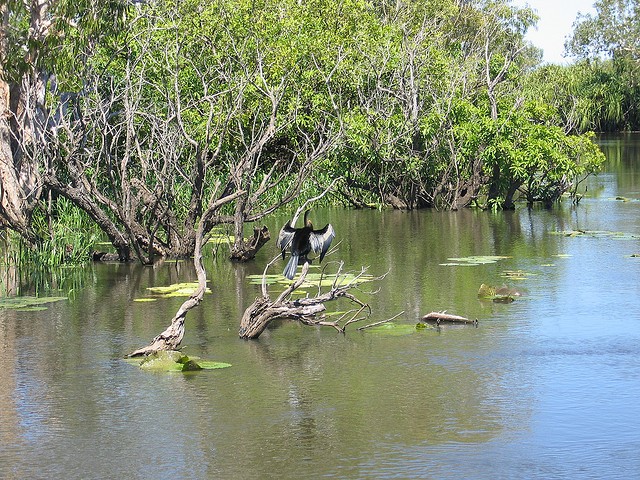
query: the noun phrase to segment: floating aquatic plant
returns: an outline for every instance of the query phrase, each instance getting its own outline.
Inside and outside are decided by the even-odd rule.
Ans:
[[[617,231],[595,230],[585,230],[579,229],[577,230],[571,230],[551,232],[551,234],[569,237],[578,237],[601,238],[610,238],[622,240],[632,240],[640,238],[640,235]]]
[[[336,279],[335,274],[308,273],[300,288],[321,287],[331,287]],[[373,275],[365,274],[356,275],[349,273],[339,275],[339,286],[353,282],[358,284],[374,280]],[[281,274],[265,275],[265,281],[267,285],[279,284],[288,285],[292,282]],[[258,285],[262,284],[263,275],[248,275],[247,277],[250,281],[250,283]]]
[[[64,300],[67,300],[67,297],[43,297],[24,296],[20,297],[12,297],[0,298],[0,309],[11,309],[19,311],[39,311],[49,308],[44,305]]]
[[[515,289],[506,286],[496,287],[482,283],[477,294],[479,298],[492,301],[498,303],[510,303],[514,301],[516,297],[521,296],[521,293]]]
[[[510,279],[511,280],[526,280],[531,276],[536,274],[522,270],[504,270],[500,275],[501,277]]]
[[[479,265],[496,263],[500,260],[510,258],[512,257],[504,256],[486,255],[488,256],[472,256],[456,258],[454,257],[446,259],[450,262],[439,264],[442,266],[475,266]]]
[[[156,298],[186,297],[192,295],[198,287],[198,282],[186,282],[184,283],[178,283],[167,286],[147,287],[147,290],[154,294]],[[211,289],[207,288],[205,293],[211,293]],[[150,301],[148,300],[138,299],[138,301]],[[152,298],[149,300],[153,300],[153,296]]]
[[[159,351],[145,358],[141,361],[138,359],[126,359],[127,362],[138,366],[144,370],[158,372],[182,372],[217,369],[230,367],[233,365],[226,363],[207,360],[203,360],[197,357],[190,357],[178,351]]]
[[[234,243],[235,241],[235,236],[220,232],[213,232],[209,234],[209,238],[207,244],[217,245],[221,244]]]
[[[392,336],[402,336],[411,334],[426,327],[426,326],[418,328],[417,325],[409,324],[398,324],[394,322],[387,322],[370,328],[362,329],[363,332]]]

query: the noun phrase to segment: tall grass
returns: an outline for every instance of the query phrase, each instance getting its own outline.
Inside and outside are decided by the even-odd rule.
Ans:
[[[59,198],[46,209],[39,209],[34,212],[33,228],[39,240],[33,245],[29,245],[15,232],[5,231],[2,235],[0,274],[0,294],[9,295],[38,294],[43,291],[62,290],[69,294],[81,286],[82,282],[81,266],[88,263],[93,246],[101,237],[100,232],[86,214],[74,206],[66,198]]]

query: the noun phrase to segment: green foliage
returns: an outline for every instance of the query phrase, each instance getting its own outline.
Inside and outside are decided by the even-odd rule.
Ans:
[[[44,265],[81,260],[95,237],[87,223],[98,222],[111,241],[130,242],[130,248],[147,249],[152,240],[169,252],[189,255],[175,245],[189,236],[211,194],[243,190],[247,193],[220,209],[212,222],[230,223],[239,209],[250,222],[269,212],[273,204],[292,202],[300,187],[307,197],[340,176],[336,198],[349,204],[456,209],[475,203],[487,208],[511,208],[517,195],[549,204],[597,168],[603,159],[589,137],[566,134],[606,123],[613,124],[630,109],[616,107],[625,87],[613,88],[619,71],[630,72],[629,56],[613,65],[607,76],[583,66],[577,72],[549,68],[527,75],[539,54],[526,46],[525,35],[537,20],[532,9],[515,7],[507,0],[484,1],[422,0],[411,2],[225,0],[210,2],[164,0],[138,3],[110,0],[101,3],[64,0],[50,4],[51,29],[35,38],[28,3],[9,2],[11,32],[2,63],[14,80],[31,68],[55,74],[58,90],[49,90],[49,114],[58,110],[62,90],[74,97],[65,126],[50,134],[45,148],[36,152],[42,168],[64,187],[78,190],[72,206],[56,198],[33,218],[44,249],[35,260]],[[91,215],[74,220],[78,206]],[[608,107],[598,112],[589,110],[602,103]]]
[[[34,229],[42,240],[29,250],[28,260],[43,269],[52,269],[63,265],[79,265],[90,261],[90,254],[95,244],[101,237],[99,230],[95,227],[87,215],[75,206],[68,199],[58,198],[51,203],[51,211],[36,211],[33,218]]]
[[[72,292],[80,288],[86,280],[87,271],[76,267],[88,263],[96,243],[102,238],[102,234],[84,213],[63,197],[51,202],[51,211],[35,210],[33,224],[40,240],[32,246],[27,243],[14,232],[7,232],[8,238],[1,241],[0,248],[2,255],[0,269],[4,272],[8,270],[15,271],[15,274],[7,275],[3,274],[0,280],[0,289],[15,292],[33,292],[38,296],[42,291],[63,290],[70,296]]]
[[[593,58],[604,54],[615,58],[624,57],[633,58],[638,61],[640,50],[640,2],[636,0],[597,0],[594,4],[595,14],[580,15],[574,27],[574,33],[567,43],[568,50],[575,55],[585,58]]]
[[[595,14],[581,15],[576,22],[573,34],[566,45],[568,51],[583,61],[569,67],[566,74],[573,79],[576,87],[572,93],[578,104],[579,127],[610,131],[624,129],[634,130],[640,128],[640,112],[637,106],[640,101],[640,85],[637,78],[640,73],[640,2],[636,0],[599,0],[594,3]]]
[[[585,132],[590,130],[601,131],[616,131],[626,129],[637,129],[640,124],[640,111],[637,106],[640,99],[640,93],[635,76],[631,74],[631,69],[627,68],[628,62],[595,59],[579,61],[568,66],[550,65],[538,69],[527,77],[527,95],[541,100],[557,108],[559,117],[566,130]]]
[[[593,142],[593,134],[569,135],[558,125],[558,115],[553,107],[537,101],[528,101],[519,109],[508,113],[498,118],[482,146],[481,157],[484,161],[485,172],[491,179],[487,200],[489,207],[493,203],[500,207],[513,208],[514,197],[519,193],[524,195],[528,203],[541,202],[548,206],[560,198],[562,194],[574,187],[590,174],[598,171],[604,159],[604,155]]]
[[[6,50],[0,55],[3,65],[0,71],[4,71],[7,80],[18,82],[22,74],[35,69],[58,75],[59,86],[65,89],[73,85],[80,86],[83,80],[75,75],[83,70],[77,68],[77,64],[86,58],[87,50],[92,45],[120,31],[123,27],[130,4],[125,0],[109,0],[98,2],[87,0],[63,0],[32,3],[27,2],[7,0]],[[40,12],[43,18],[37,17]]]

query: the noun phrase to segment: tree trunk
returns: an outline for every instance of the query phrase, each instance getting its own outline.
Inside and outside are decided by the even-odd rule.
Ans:
[[[183,338],[185,329],[184,324],[187,313],[193,308],[199,305],[203,299],[206,288],[206,272],[204,268],[202,257],[202,247],[204,236],[201,220],[196,239],[196,245],[194,255],[194,264],[196,271],[198,282],[198,286],[195,292],[181,306],[173,318],[170,325],[160,334],[154,338],[150,344],[129,354],[128,357],[134,357],[145,356],[163,350],[177,350]]]
[[[236,237],[234,243],[231,248],[231,254],[230,256],[232,260],[244,262],[251,260],[255,257],[260,248],[268,242],[270,238],[270,233],[267,227],[263,226],[261,229],[256,227],[254,229],[254,233],[252,238],[248,240],[240,237],[241,238]]]
[[[27,242],[32,242],[36,239],[30,226],[31,214],[39,196],[40,188],[37,172],[30,161],[15,154],[13,146],[13,140],[18,134],[12,130],[12,124],[16,124],[10,120],[16,116],[11,109],[11,89],[9,84],[1,78],[3,73],[0,66],[0,224],[8,227],[18,232]]]

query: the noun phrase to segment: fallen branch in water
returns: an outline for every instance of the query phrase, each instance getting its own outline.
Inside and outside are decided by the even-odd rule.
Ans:
[[[448,314],[444,312],[430,312],[422,317],[422,322],[435,323],[439,326],[441,323],[464,324],[472,324],[475,326],[479,325],[477,319],[473,320],[460,316],[456,315]]]
[[[304,282],[309,269],[309,263],[305,261],[300,276],[286,288],[275,300],[271,300],[266,286],[266,272],[275,259],[265,267],[262,280],[262,296],[257,298],[244,312],[239,331],[239,337],[246,339],[255,339],[262,333],[271,321],[278,319],[292,319],[311,326],[329,326],[344,334],[346,326],[366,318],[371,314],[370,306],[363,302],[349,291],[358,285],[360,278],[366,273],[366,268],[362,268],[359,274],[347,281],[347,275],[342,272],[343,262],[339,263],[338,270],[329,290],[323,293],[321,289],[322,281],[325,277],[324,270],[320,278],[318,290],[315,296],[296,299],[290,297]],[[329,321],[323,313],[326,309],[325,302],[345,298],[358,305],[358,309],[347,312],[335,321]],[[364,311],[365,315],[361,316]]]

